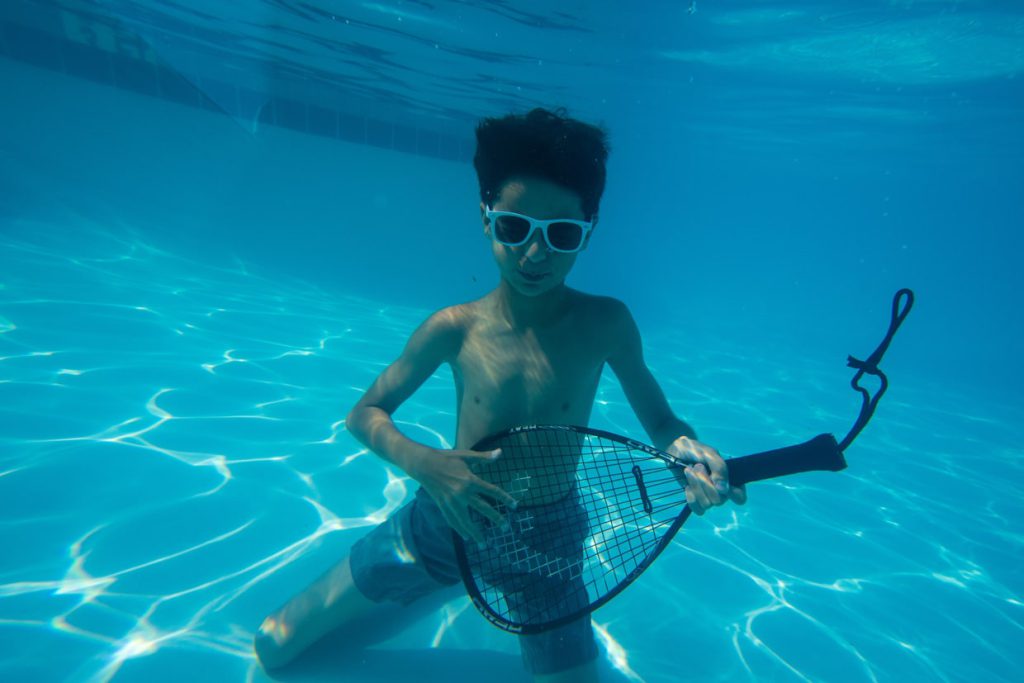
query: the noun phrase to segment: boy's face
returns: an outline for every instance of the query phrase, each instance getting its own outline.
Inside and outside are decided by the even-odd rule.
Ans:
[[[484,232],[491,241],[493,254],[502,277],[518,292],[527,296],[537,296],[561,286],[574,264],[578,253],[565,253],[549,250],[541,231],[537,229],[526,243],[513,247],[503,245],[493,239],[489,220],[483,216]],[[580,196],[573,191],[541,178],[524,177],[509,180],[503,184],[494,203],[490,208],[496,211],[509,211],[525,215],[538,220],[547,220],[559,218],[585,220]],[[481,215],[486,207],[481,202]]]

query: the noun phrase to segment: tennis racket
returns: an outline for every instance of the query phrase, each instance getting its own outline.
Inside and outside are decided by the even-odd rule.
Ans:
[[[601,607],[631,584],[660,555],[691,514],[683,486],[672,469],[688,464],[670,454],[623,436],[580,426],[558,425],[518,426],[479,441],[474,451],[503,450],[500,459],[475,466],[477,475],[505,490],[517,500],[515,508],[490,500],[503,519],[499,525],[472,511],[476,522],[483,528],[485,541],[479,547],[452,533],[463,583],[476,608],[495,626],[517,634],[534,634],[565,625]],[[726,460],[731,486],[811,471],[840,471],[848,465],[842,453],[868,422],[889,382],[877,365],[913,303],[913,292],[904,288],[894,296],[890,328],[884,340],[866,361],[848,358],[848,365],[858,370],[851,384],[863,397],[861,413],[841,444],[830,434],[822,434],[802,444]],[[858,384],[865,373],[879,377],[880,387],[873,395]]]

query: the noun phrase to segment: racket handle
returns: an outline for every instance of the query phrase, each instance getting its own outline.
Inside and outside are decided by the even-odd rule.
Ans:
[[[730,482],[736,485],[809,471],[839,471],[845,469],[847,464],[835,438],[830,434],[821,434],[805,443],[727,460]]]

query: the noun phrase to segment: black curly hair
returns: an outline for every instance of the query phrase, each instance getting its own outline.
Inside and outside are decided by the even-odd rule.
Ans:
[[[523,176],[541,177],[580,194],[584,215],[591,221],[596,215],[606,179],[606,163],[608,154],[607,133],[600,128],[568,117],[564,109],[549,110],[536,108],[525,114],[512,114],[501,117],[483,118],[476,128],[477,147],[474,159],[474,166],[479,180],[481,199],[488,206],[496,200],[503,184],[512,178]]]

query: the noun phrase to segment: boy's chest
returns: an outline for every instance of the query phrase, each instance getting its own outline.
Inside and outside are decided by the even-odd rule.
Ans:
[[[599,335],[589,325],[567,324],[554,329],[540,331],[532,330],[517,333],[486,328],[476,330],[465,339],[454,369],[461,396],[461,418],[476,416],[487,423],[508,424],[537,421],[582,422],[588,416],[607,351]]]

